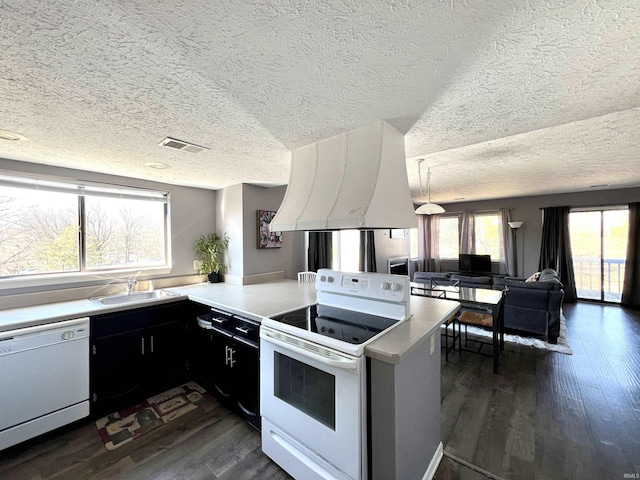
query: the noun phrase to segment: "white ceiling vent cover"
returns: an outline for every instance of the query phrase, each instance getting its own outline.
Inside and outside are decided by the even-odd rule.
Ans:
[[[384,121],[373,124],[293,150],[290,178],[284,200],[271,224],[271,231],[406,228],[417,228],[417,219],[411,198],[407,177],[406,161],[403,135]]]
[[[205,149],[208,150],[207,147],[200,146],[187,142],[168,137],[158,144],[160,146],[185,151],[192,153],[198,153]]]

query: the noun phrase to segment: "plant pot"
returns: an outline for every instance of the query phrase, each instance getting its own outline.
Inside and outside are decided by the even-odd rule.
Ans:
[[[215,272],[213,273],[208,274],[208,279],[210,283],[217,283],[221,282],[220,274]]]

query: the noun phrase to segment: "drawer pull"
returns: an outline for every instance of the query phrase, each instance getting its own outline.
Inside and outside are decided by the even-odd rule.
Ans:
[[[249,333],[249,329],[236,326],[236,330],[245,335]]]

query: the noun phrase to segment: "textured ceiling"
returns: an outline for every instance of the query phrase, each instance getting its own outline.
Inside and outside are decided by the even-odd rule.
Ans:
[[[291,149],[383,119],[406,134],[407,166],[414,200],[421,199],[416,160],[426,158],[423,167],[432,166],[432,200],[441,203],[583,190],[604,183],[609,188],[640,186],[640,5],[639,1],[433,0],[260,1],[228,0],[218,2],[168,1],[61,1],[2,0],[0,11],[0,129],[24,134],[26,141],[0,141],[0,157],[214,189],[242,182],[276,186],[287,182]],[[157,146],[167,135],[210,148],[196,155]],[[171,170],[155,171],[144,166],[145,161],[171,164]]]

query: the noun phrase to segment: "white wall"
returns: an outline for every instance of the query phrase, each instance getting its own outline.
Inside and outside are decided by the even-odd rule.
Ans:
[[[270,188],[244,184],[243,195],[244,237],[244,276],[284,271],[284,278],[297,279],[297,272],[304,270],[304,232],[283,232],[283,244],[281,248],[257,249],[257,210],[264,210],[278,211],[286,191],[286,186]]]
[[[222,189],[217,192],[216,216],[218,228],[217,232],[221,234],[226,232],[230,238],[228,250],[225,259],[225,263],[227,267],[226,275],[233,277],[242,277],[244,270],[244,263],[243,250],[244,246],[243,219],[242,203],[243,189],[241,183],[233,186]]]
[[[231,237],[228,255],[228,271],[224,281],[241,284],[263,281],[272,278],[286,278],[295,279],[298,271],[304,270],[304,232],[283,232],[283,244],[281,248],[257,249],[257,210],[269,210],[278,211],[287,187],[268,188],[245,184],[238,184],[218,191],[218,201],[216,209],[217,222],[220,233],[227,231]]]

